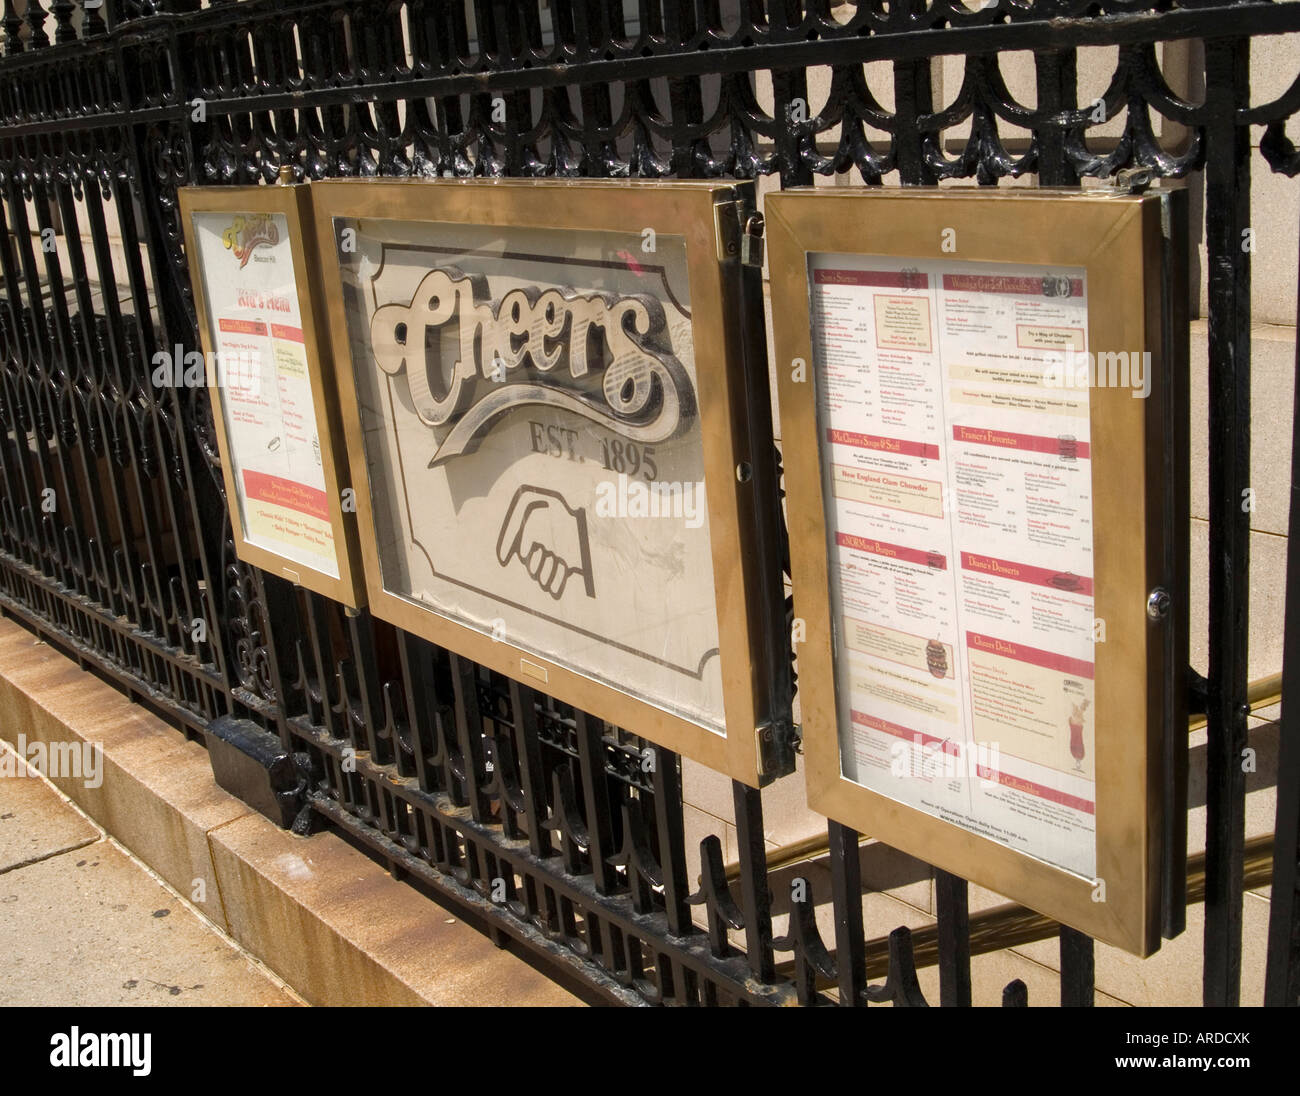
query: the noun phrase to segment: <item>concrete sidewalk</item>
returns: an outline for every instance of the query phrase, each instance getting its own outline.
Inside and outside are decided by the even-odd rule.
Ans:
[[[0,982],[0,1006],[241,1005],[286,1006],[304,1003],[293,991],[216,928],[14,753],[9,745],[0,740],[0,771],[18,775],[0,775],[0,949],[8,972]]]
[[[62,1003],[81,1003],[94,969],[121,993],[152,992],[178,1000],[207,986],[213,997],[195,1003],[266,1003],[287,984],[302,1002],[313,1005],[574,1006],[585,1002],[555,979],[571,984],[581,959],[561,951],[542,972],[512,940],[500,948],[466,919],[477,910],[438,905],[331,831],[303,838],[286,832],[214,784],[206,749],[8,619],[0,619],[0,738],[39,768],[45,755],[52,786],[29,777],[10,778],[0,788],[0,854],[0,948],[23,953],[23,977],[0,980],[0,1001],[18,992]],[[232,955],[230,970],[251,956],[271,981],[218,982],[216,956]],[[204,926],[215,928],[226,950],[203,951]],[[170,967],[168,948],[185,939],[183,955]],[[69,816],[40,803],[40,791],[47,793]],[[164,928],[184,924],[188,934],[165,935]],[[37,885],[50,875],[48,898]]]

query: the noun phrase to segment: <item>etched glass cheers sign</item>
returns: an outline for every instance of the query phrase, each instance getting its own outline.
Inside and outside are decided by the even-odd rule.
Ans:
[[[382,580],[387,591],[593,679],[629,692],[698,725],[724,734],[722,683],[684,239],[661,235],[647,254],[640,234],[509,228],[420,222],[335,218],[344,301]]]
[[[527,404],[570,412],[640,444],[657,444],[673,439],[693,412],[691,379],[671,349],[665,309],[654,297],[644,294],[622,297],[557,289],[514,288],[494,302],[488,280],[451,267],[433,270],[423,277],[409,303],[396,302],[377,307],[369,326],[376,364],[388,375],[404,377],[418,419],[435,430],[449,428],[434,459],[435,464],[472,450],[503,416]],[[454,361],[442,360],[448,334]]]

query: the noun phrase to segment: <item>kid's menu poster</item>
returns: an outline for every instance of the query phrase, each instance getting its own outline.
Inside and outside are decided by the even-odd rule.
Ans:
[[[1064,355],[1087,352],[1087,289],[1084,269],[813,253],[808,263],[828,548],[842,773],[852,782],[1090,880],[1095,873],[1094,664],[1093,536],[1088,387],[1061,383]]]
[[[296,283],[288,221],[284,214],[200,212],[193,214],[194,235],[203,274],[209,326],[209,345],[222,411],[245,540],[285,559],[337,579],[339,572]]]

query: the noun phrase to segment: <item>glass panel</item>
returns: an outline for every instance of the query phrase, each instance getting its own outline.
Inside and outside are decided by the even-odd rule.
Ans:
[[[1097,377],[1089,351],[1085,270],[813,253],[808,262],[827,531],[842,771],[845,777],[889,797],[1091,880],[1096,862],[1093,728],[1094,626],[1090,383],[1150,383],[1140,357],[1131,376],[1126,353],[1123,377]]]
[[[724,733],[718,633],[684,240],[659,234],[653,253],[642,252],[642,235],[337,218],[347,319],[385,590],[717,732]]]
[[[198,212],[192,218],[209,321],[208,339],[216,361],[189,364],[173,382],[199,386],[205,371],[215,371],[242,525],[247,542],[336,579],[339,575],[295,275],[288,222],[283,214]]]

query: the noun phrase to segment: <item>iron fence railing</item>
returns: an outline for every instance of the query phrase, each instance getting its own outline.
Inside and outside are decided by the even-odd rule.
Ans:
[[[916,963],[938,963],[941,1005],[969,1004],[971,954],[1059,930],[1024,911],[1002,912],[998,938],[969,910],[966,881],[936,871],[937,926],[918,943],[905,928],[867,940],[858,833],[828,821],[825,849],[836,938],[820,937],[813,902],[791,905],[768,865],[761,792],[733,784],[737,855],[727,866],[718,836],[702,841],[698,879],[688,878],[680,762],[662,748],[647,772],[641,740],[446,651],[242,564],[234,555],[206,393],[152,385],[150,364],[159,349],[198,346],[177,211],[179,185],[271,183],[287,164],[297,177],[442,175],[775,176],[786,187],[849,171],[866,183],[1035,178],[1040,185],[1071,186],[1133,168],[1202,180],[1208,287],[1209,470],[1209,660],[1196,699],[1208,722],[1207,843],[1203,869],[1205,1003],[1237,1004],[1241,985],[1243,888],[1264,878],[1269,851],[1245,840],[1243,749],[1247,744],[1250,438],[1250,182],[1252,170],[1300,173],[1285,123],[1300,107],[1300,77],[1275,101],[1253,104],[1248,80],[1251,39],[1300,32],[1300,3],[1115,0],[867,0],[211,0],[6,1],[0,67],[0,275],[0,607],[196,736],[221,717],[248,718],[276,734],[299,763],[303,826],[323,819],[351,833],[394,868],[475,907],[494,929],[579,974],[599,996],[631,1003],[923,1003]],[[1300,728],[1292,705],[1283,713],[1267,998],[1296,1004],[1300,966],[1296,860],[1300,810]],[[1093,941],[1060,928],[1061,1004],[1092,1003]],[[1284,695],[1300,673],[1300,539],[1289,539]],[[1095,100],[1080,101],[1078,61],[1084,47],[1104,47],[1110,82]],[[1031,50],[1033,107],[1008,90],[1002,56]],[[945,57],[961,71],[959,89],[936,105],[932,78]],[[1003,1003],[1025,1004],[1024,984],[1010,984]],[[505,902],[488,892],[493,879],[507,880]],[[1265,127],[1256,158],[1250,127]]]

